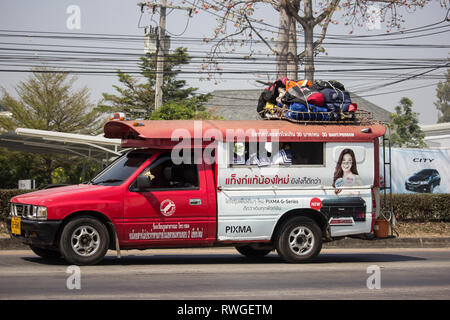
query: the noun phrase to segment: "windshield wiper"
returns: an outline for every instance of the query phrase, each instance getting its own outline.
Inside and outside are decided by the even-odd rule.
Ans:
[[[103,183],[110,183],[117,182],[121,182],[124,180],[122,179],[108,179],[103,181],[93,182],[91,180],[91,184],[95,185]]]

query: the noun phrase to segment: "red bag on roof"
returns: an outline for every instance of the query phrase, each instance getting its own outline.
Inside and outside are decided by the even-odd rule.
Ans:
[[[323,106],[325,102],[324,97],[321,93],[316,90],[306,87],[292,86],[286,93],[282,100],[284,103],[289,104],[294,102],[301,103],[305,105],[308,103],[321,107]]]

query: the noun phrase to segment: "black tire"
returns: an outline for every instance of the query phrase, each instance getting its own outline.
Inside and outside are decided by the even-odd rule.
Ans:
[[[109,247],[109,234],[105,225],[95,218],[87,216],[81,216],[69,221],[64,227],[60,238],[59,245],[60,251],[67,262],[71,264],[80,265],[91,265],[96,264],[103,259]]]
[[[61,255],[59,251],[55,250],[47,249],[38,247],[31,245],[29,245],[30,249],[37,255],[42,258],[47,259],[56,259],[61,258]]]
[[[322,232],[318,225],[311,219],[304,217],[297,217],[289,220],[282,226],[276,240],[276,249],[280,257],[285,261],[291,263],[301,263],[313,260],[319,253],[322,247]]]
[[[258,249],[251,245],[245,245],[241,246],[237,246],[235,247],[238,252],[243,255],[250,258],[261,258],[265,256],[270,253],[273,249]]]

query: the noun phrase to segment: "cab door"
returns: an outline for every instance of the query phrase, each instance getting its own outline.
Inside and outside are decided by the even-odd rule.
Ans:
[[[122,245],[129,246],[173,246],[190,244],[194,245],[207,244],[215,240],[215,210],[208,210],[209,206],[214,204],[208,204],[205,164],[174,164],[169,155],[159,156],[146,168],[139,174],[148,176],[151,180],[151,187],[146,192],[138,192],[135,180],[125,192],[124,203],[124,215],[125,231]]]

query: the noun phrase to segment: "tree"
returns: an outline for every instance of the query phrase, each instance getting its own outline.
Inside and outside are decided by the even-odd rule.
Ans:
[[[203,117],[205,119],[215,117],[202,106],[209,98],[210,94],[195,94],[198,88],[186,87],[186,80],[180,80],[176,78],[180,71],[179,66],[188,64],[191,59],[187,53],[187,49],[179,47],[165,57],[163,91],[163,106],[154,113],[154,106],[156,75],[156,54],[142,56],[139,65],[144,82],[141,82],[136,78],[119,70],[118,74],[119,80],[123,86],[114,86],[119,95],[103,93],[103,101],[97,108],[98,111],[111,113],[116,112],[124,112],[134,118],[145,117],[149,119],[166,118],[176,119],[180,116],[182,119]]]
[[[40,68],[34,70],[31,76],[25,81],[21,81],[16,89],[18,99],[13,97],[3,88],[3,97],[0,103],[13,115],[10,117],[4,117],[0,118],[0,127],[7,130],[13,130],[18,127],[22,127],[62,132],[72,132],[88,134],[93,133],[98,133],[102,124],[98,113],[93,109],[94,105],[89,102],[89,91],[87,87],[82,88],[74,91],[73,87],[76,77],[69,78],[69,74],[46,68]]]
[[[167,102],[160,108],[156,111],[151,113],[148,119],[151,120],[184,120],[191,119],[196,120],[217,119],[221,119],[215,115],[210,111],[200,104],[204,102],[199,102],[198,99],[193,98],[184,101],[180,103],[176,101],[171,101]]]
[[[390,139],[393,146],[412,148],[421,148],[426,146],[424,139],[425,135],[418,124],[418,114],[412,111],[413,102],[408,97],[403,97],[400,101],[400,105],[395,107],[396,113],[391,114],[389,126],[392,131]]]
[[[411,10],[424,6],[432,0],[353,0],[349,1],[333,0],[314,1],[310,0],[250,0],[216,0],[217,5],[211,5],[205,1],[203,9],[213,11],[217,16],[221,16],[211,38],[203,40],[209,42],[214,40],[214,44],[204,68],[212,69],[217,68],[217,58],[223,50],[233,49],[239,43],[243,45],[253,42],[256,37],[267,46],[270,52],[276,56],[278,78],[285,76],[292,79],[297,79],[298,63],[305,64],[305,79],[314,80],[314,57],[325,49],[321,48],[330,23],[339,23],[332,20],[334,12],[339,11],[343,12],[345,25],[356,25],[360,26],[374,15],[373,4],[377,2],[380,6],[378,14],[381,20],[386,22],[388,31],[392,28],[399,28],[404,19],[399,12],[399,7],[405,7]],[[264,33],[265,29],[272,25],[264,23],[263,19],[254,18],[257,6],[269,6],[279,13],[279,23],[277,39],[275,47],[271,45],[271,41]],[[301,53],[297,53],[297,26],[303,29],[304,49]],[[315,39],[314,29],[320,29],[319,34]],[[448,1],[444,0],[440,4],[446,7]]]
[[[438,100],[434,103],[439,112],[438,123],[450,122],[450,69],[447,69],[446,78],[446,82],[439,82],[436,89],[437,95]]]
[[[85,87],[77,90],[73,88],[76,78],[66,73],[47,68],[33,69],[32,75],[25,81],[21,81],[16,88],[17,99],[3,89],[2,90],[3,95],[0,102],[11,114],[11,117],[0,117],[0,128],[10,131],[20,127],[53,131],[89,134],[93,133],[98,134],[103,124],[98,112],[93,109],[94,105],[89,102],[89,90]],[[23,157],[27,162],[30,171],[25,173],[29,176],[37,177],[37,184],[47,184],[52,183],[52,172],[59,167],[64,167],[68,168],[77,164],[77,160],[62,156],[39,155],[33,157],[18,156],[19,161],[13,162],[18,172],[17,176],[24,179],[24,171],[19,165]],[[15,153],[3,159],[12,159]]]
[[[43,175],[43,171],[36,158],[32,154],[19,152],[14,152],[4,148],[0,148],[0,176],[2,177],[0,181],[0,189],[14,189],[18,187],[18,180],[28,179],[31,177],[38,177]]]

